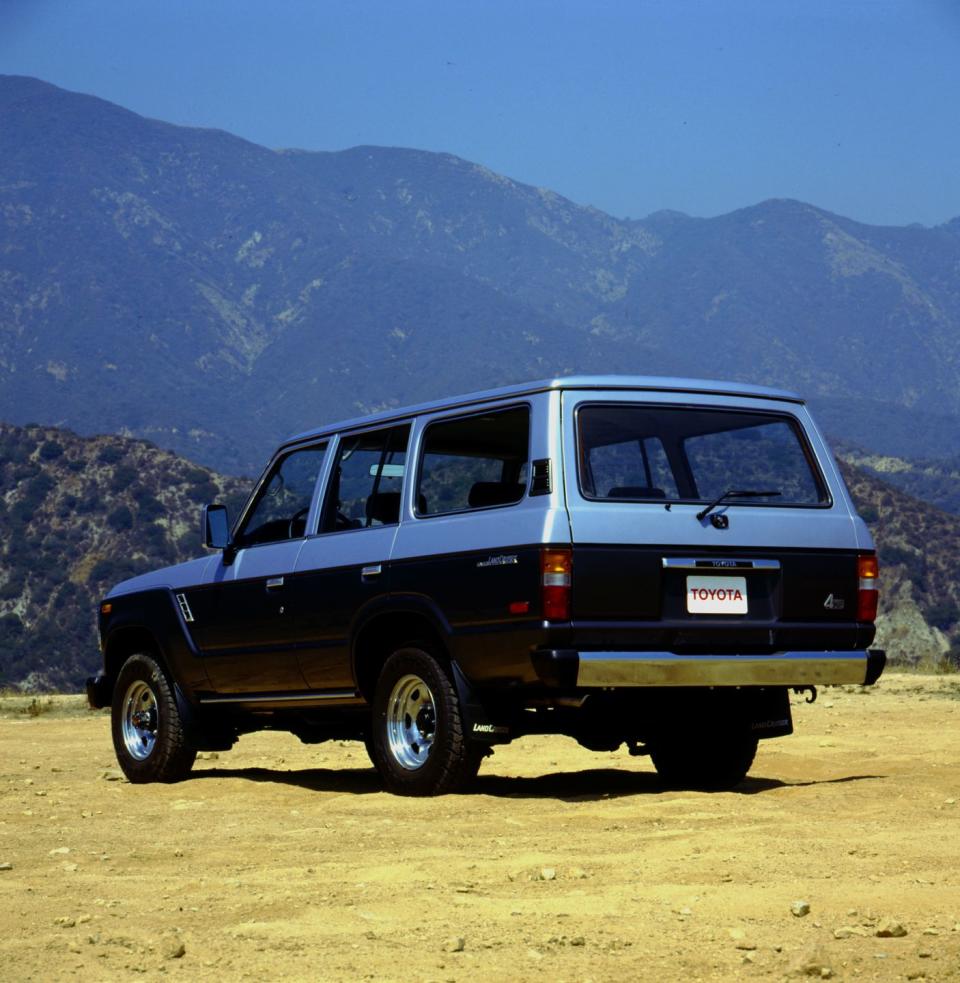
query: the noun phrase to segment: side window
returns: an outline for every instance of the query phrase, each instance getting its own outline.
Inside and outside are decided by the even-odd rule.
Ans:
[[[291,452],[278,461],[263,487],[237,538],[237,546],[242,547],[303,537],[306,531],[306,521],[316,483],[327,447],[325,443]]]
[[[409,424],[384,430],[346,436],[340,442],[337,459],[330,481],[321,529],[326,532],[393,524],[399,522],[402,485],[405,471]]]
[[[529,408],[525,406],[434,423],[427,427],[423,438],[416,506],[417,515],[425,516],[514,503],[522,499],[526,491],[528,472]]]

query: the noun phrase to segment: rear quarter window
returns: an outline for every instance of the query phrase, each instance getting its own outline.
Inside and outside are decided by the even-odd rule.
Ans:
[[[526,493],[528,480],[528,456],[530,417],[529,407],[523,406],[431,423],[424,431],[416,496],[416,514],[426,516],[513,504],[521,500]]]

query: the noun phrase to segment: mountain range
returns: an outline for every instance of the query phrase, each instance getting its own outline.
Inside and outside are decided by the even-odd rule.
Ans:
[[[661,211],[641,220],[618,219],[447,154],[371,146],[329,153],[266,149],[223,132],[174,126],[29,78],[0,76],[0,419],[144,437],[221,471],[253,474],[280,438],[319,423],[444,394],[568,372],[608,371],[721,377],[783,386],[804,393],[829,432],[870,455],[944,459],[960,449],[960,218],[935,228],[868,226],[797,201],[771,200],[711,219]]]

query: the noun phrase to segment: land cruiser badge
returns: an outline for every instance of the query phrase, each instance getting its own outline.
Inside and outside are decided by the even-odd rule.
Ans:
[[[492,556],[485,560],[477,562],[477,568],[483,568],[512,565],[516,565],[518,561],[517,555],[500,555],[496,556]]]

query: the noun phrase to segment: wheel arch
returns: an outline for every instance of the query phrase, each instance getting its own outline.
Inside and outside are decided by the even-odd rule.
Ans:
[[[449,629],[441,617],[426,604],[407,603],[379,610],[368,617],[354,630],[351,648],[351,661],[357,688],[368,702],[372,702],[379,672],[389,655],[402,645],[417,642],[427,645],[438,659],[447,664],[450,662]]]
[[[104,650],[104,671],[110,682],[111,691],[125,661],[132,655],[140,653],[148,654],[157,660],[169,675],[170,667],[163,651],[153,632],[143,625],[127,625],[114,630],[107,639]]]

